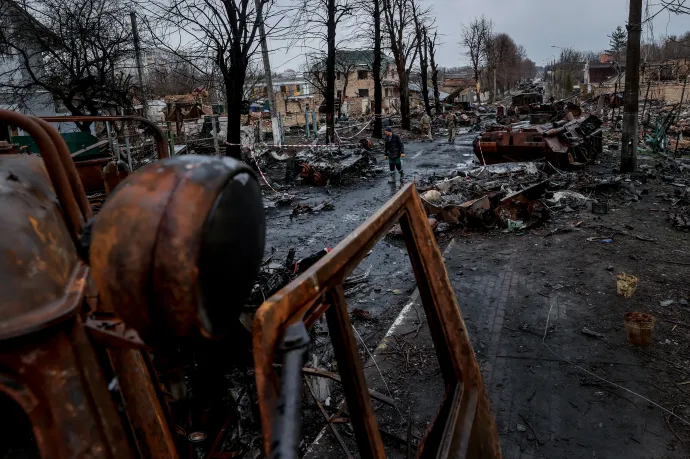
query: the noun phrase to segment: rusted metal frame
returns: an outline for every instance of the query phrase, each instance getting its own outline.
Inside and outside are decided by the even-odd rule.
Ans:
[[[326,316],[339,372],[347,376],[341,378],[350,417],[357,441],[360,457],[365,458],[386,458],[385,452],[367,385],[359,352],[352,328],[342,285],[341,283],[328,291],[328,302],[332,305],[326,312]]]
[[[87,147],[81,149],[75,152],[70,154],[71,158],[73,158],[81,154],[96,148],[99,148],[109,143],[108,140],[103,140]]]
[[[72,159],[68,148],[64,140],[53,126],[49,123],[41,119],[36,117],[37,122],[41,125],[47,134],[48,134],[55,145],[63,167],[67,176],[73,194],[81,211],[84,222],[93,216],[92,210],[85,193],[84,188],[73,160]]]
[[[177,459],[179,457],[172,434],[169,428],[168,419],[159,399],[159,395],[154,385],[145,359],[141,351],[133,349],[109,349],[108,353],[114,373],[118,376],[119,385],[127,410],[127,415],[135,433],[137,443],[144,453],[144,457]]]
[[[156,150],[158,155],[158,159],[168,158],[170,156],[168,150],[168,143],[162,130],[153,122],[145,118],[136,116],[95,116],[87,115],[85,116],[62,116],[42,117],[40,118],[50,123],[67,122],[77,122],[90,121],[94,122],[103,121],[129,121],[142,123],[152,130],[152,132],[156,141]]]
[[[422,205],[412,186],[408,185],[395,196],[389,203],[338,246],[329,257],[324,258],[303,274],[302,278],[289,285],[263,305],[256,317],[254,342],[257,384],[259,390],[262,423],[270,422],[273,406],[268,404],[275,395],[276,380],[271,368],[280,320],[285,324],[292,312],[300,310],[305,294],[315,296],[333,287],[333,280],[352,270],[361,259],[353,259],[348,263],[348,256],[362,254],[354,240],[363,241],[367,248],[374,245],[369,238],[375,237],[384,228],[388,228],[406,212],[401,222],[420,287],[420,292],[432,329],[440,330],[434,336],[442,368],[446,367],[443,362],[451,363],[451,370],[444,373],[448,389],[454,396],[447,394],[444,412],[449,413],[451,404],[460,411],[452,415],[450,426],[439,422],[439,427],[454,432],[464,432],[455,445],[455,457],[501,457],[497,432],[477,363],[444,266],[441,255],[425,220]],[[291,294],[302,301],[286,301]],[[335,269],[326,271],[322,268],[335,264]],[[278,327],[267,327],[269,322]],[[323,277],[321,271],[329,275]]]
[[[75,244],[78,242],[82,224],[80,216],[80,210],[56,146],[40,122],[22,114],[5,110],[0,110],[0,119],[5,121],[28,132],[34,139],[40,151],[52,184],[65,215],[66,223]]]
[[[294,281],[268,299],[258,310],[255,317],[253,329],[253,351],[256,373],[257,389],[260,401],[260,409],[265,451],[270,451],[270,443],[272,431],[271,425],[278,398],[278,380],[273,367],[277,345],[284,332],[285,326],[309,303],[313,304],[326,291],[344,280],[400,217],[405,210],[405,202],[416,192],[411,183],[399,191],[391,200],[388,205],[380,209],[362,225],[334,248],[330,254],[320,260]],[[327,306],[320,309],[321,314]],[[313,314],[312,321],[317,319]]]
[[[462,432],[463,437],[456,444],[457,448],[453,457],[501,458],[500,445],[494,418],[491,411],[487,392],[482,380],[481,373],[451,284],[448,278],[442,255],[435,242],[433,234],[427,223],[421,200],[416,196],[408,202],[409,208],[407,214],[401,221],[401,225],[413,266],[420,294],[442,369],[451,364],[456,376],[456,381],[461,382],[462,388],[452,388],[461,398],[460,402],[453,401],[454,408],[460,407],[460,413],[451,412],[449,418],[461,423],[450,430],[451,423],[444,428],[454,432]],[[450,372],[446,369],[444,376],[447,386],[454,386]],[[438,449],[439,444],[430,446]]]
[[[98,424],[105,438],[107,444],[114,449],[120,449],[124,456],[132,454],[123,425],[122,418],[118,415],[113,401],[108,389],[108,382],[104,377],[102,370],[98,365],[98,359],[93,347],[86,333],[81,318],[77,315],[75,323],[69,333],[70,338],[73,345],[73,350],[85,384],[90,389],[86,394],[90,399],[90,403],[94,412],[94,421]]]

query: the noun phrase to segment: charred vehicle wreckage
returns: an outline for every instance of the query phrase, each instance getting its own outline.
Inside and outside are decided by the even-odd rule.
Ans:
[[[246,149],[245,160],[259,169],[269,169],[282,165],[285,169],[285,178],[289,181],[296,179],[305,184],[320,186],[341,183],[346,177],[360,174],[368,169],[377,162],[376,155],[371,141],[367,139],[362,139],[356,144],[310,145],[306,147],[286,145],[278,148],[283,151],[276,151],[276,147],[264,145]],[[295,148],[300,150],[293,153]]]
[[[386,457],[343,291],[362,280],[351,272],[397,221],[402,228],[445,384],[441,407],[416,447],[417,457],[501,457],[497,430],[477,361],[439,250],[414,184],[407,185],[338,246],[295,262],[294,255],[269,273],[263,261],[266,227],[260,187],[251,167],[229,158],[188,155],[164,158],[167,145],[163,138],[158,160],[127,176],[111,192],[95,216],[67,146],[53,127],[42,119],[0,110],[0,119],[32,135],[40,154],[23,154],[7,148],[0,155],[2,219],[5,230],[0,328],[0,410],[13,421],[3,430],[3,446],[35,458],[218,458],[241,457],[248,451],[239,438],[252,430],[246,418],[255,418],[257,425],[253,435],[266,457],[297,458],[301,441],[300,414],[304,357],[310,340],[309,329],[325,315],[349,417],[361,457]],[[262,299],[248,331],[239,319],[245,305],[257,300]],[[275,274],[270,291],[256,290]]]
[[[583,166],[592,162],[602,151],[602,121],[594,115],[586,116],[574,120],[572,115],[565,119],[552,123],[524,128],[497,125],[488,127],[486,131],[474,141],[474,152],[481,164],[494,164],[507,162],[528,161],[544,159],[554,166],[562,168],[574,168]]]

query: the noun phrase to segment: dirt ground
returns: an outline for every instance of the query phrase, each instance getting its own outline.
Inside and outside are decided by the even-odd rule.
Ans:
[[[463,232],[442,236],[439,242],[445,250],[447,270],[479,362],[496,419],[504,458],[690,458],[690,352],[690,315],[688,277],[690,273],[690,244],[687,233],[674,229],[666,219],[671,199],[687,180],[681,174],[670,180],[656,167],[663,158],[642,158],[639,162],[648,173],[625,178],[621,186],[590,194],[591,198],[607,196],[611,201],[608,215],[594,215],[588,205],[554,212],[547,225],[518,234],[495,230],[489,233]],[[401,303],[410,305],[389,330],[390,320],[354,325],[366,329],[387,327],[385,342],[375,350],[377,364],[363,351],[369,385],[398,400],[398,411],[375,402],[389,457],[404,457],[408,415],[412,422],[412,437],[420,438],[440,401],[443,389],[438,365],[418,301],[413,294]],[[644,311],[657,318],[651,345],[639,348],[627,342],[623,320],[625,312]],[[307,457],[347,457],[326,428]],[[633,298],[624,298],[616,294],[616,274],[628,273],[640,279]],[[617,152],[611,151],[584,173],[602,177],[609,176],[616,167]],[[357,451],[350,426],[343,424],[337,426],[353,455]],[[637,190],[631,200],[630,186]],[[455,240],[446,248],[449,236]],[[393,309],[402,309],[399,301]]]

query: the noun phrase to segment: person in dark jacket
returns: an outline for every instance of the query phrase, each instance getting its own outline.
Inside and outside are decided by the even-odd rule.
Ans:
[[[404,145],[400,137],[392,132],[392,128],[388,127],[384,129],[385,139],[385,158],[388,159],[391,177],[390,178],[389,183],[396,183],[395,175],[396,168],[400,175],[400,181],[402,184],[403,178],[403,174],[401,158],[404,158]]]

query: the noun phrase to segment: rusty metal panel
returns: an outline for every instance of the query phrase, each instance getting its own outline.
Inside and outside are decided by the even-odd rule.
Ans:
[[[277,415],[279,381],[274,366],[276,351],[284,331],[288,325],[302,320],[308,327],[327,311],[344,307],[337,293],[344,280],[396,222],[400,221],[447,390],[443,408],[439,412],[419,450],[421,457],[436,457],[444,430],[452,432],[459,445],[451,456],[459,458],[501,458],[498,434],[478,365],[439,250],[429,226],[424,208],[413,183],[404,187],[385,205],[327,255],[296,279],[266,301],[256,313],[253,330],[253,351],[265,450],[269,455],[273,442],[273,422]],[[346,322],[337,322],[330,311],[329,328],[331,336],[336,336],[341,348],[338,357],[338,367],[349,369],[341,374],[350,413],[362,413],[351,418],[362,457],[384,457],[377,434],[371,433],[371,425],[376,425],[368,392],[361,389],[364,376],[360,367],[350,361],[358,351],[347,337]],[[342,346],[349,347],[350,356],[345,356]],[[456,386],[461,388],[459,397],[453,396]],[[483,203],[477,202],[476,207],[481,208]]]
[[[0,296],[3,306],[0,310],[0,339],[23,334],[30,328],[35,329],[45,323],[52,322],[75,312],[64,308],[66,304],[60,301],[64,294],[64,288],[72,278],[78,257],[69,232],[64,224],[63,216],[42,161],[39,157],[24,155],[0,155],[0,226],[4,229],[1,242],[0,271],[3,275],[0,284]]]

